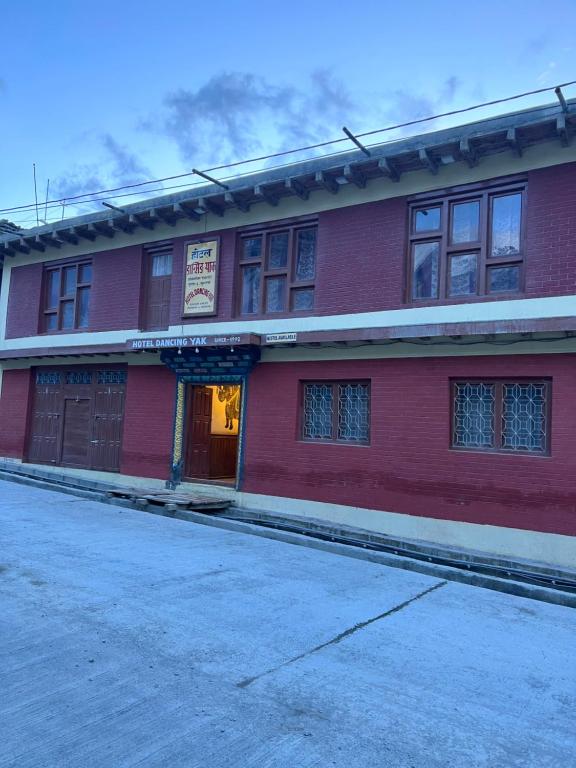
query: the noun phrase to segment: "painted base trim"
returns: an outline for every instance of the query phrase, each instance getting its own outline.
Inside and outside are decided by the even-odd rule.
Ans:
[[[230,487],[197,483],[181,483],[177,489],[231,500],[239,507],[320,521],[363,529],[396,538],[417,540],[433,545],[443,545],[511,559],[520,559],[572,570],[576,569],[576,537],[495,526],[430,518],[336,504],[242,492]],[[0,468],[35,469],[46,475],[75,477],[122,486],[141,488],[165,488],[164,480],[106,472],[28,464],[16,459],[0,459]]]
[[[396,538],[417,540],[428,543],[472,550],[488,555],[496,555],[507,558],[527,560],[569,569],[576,569],[576,537],[495,526],[437,519],[342,505],[288,498],[238,492],[235,498],[236,504],[241,507],[318,520],[364,529]]]

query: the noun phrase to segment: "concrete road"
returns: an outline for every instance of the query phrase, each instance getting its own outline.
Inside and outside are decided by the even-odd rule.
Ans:
[[[262,538],[169,519],[0,481],[0,767],[115,768],[133,766],[180,768],[309,768],[313,766],[417,768],[554,768],[576,764],[576,610],[545,604]]]

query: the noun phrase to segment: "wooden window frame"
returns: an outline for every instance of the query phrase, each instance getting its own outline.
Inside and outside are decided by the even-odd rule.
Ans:
[[[238,233],[237,250],[238,254],[237,263],[237,280],[236,313],[238,317],[252,319],[289,316],[294,314],[301,315],[314,312],[315,295],[312,309],[292,309],[292,297],[295,290],[300,289],[315,289],[317,274],[318,244],[318,223],[317,219],[309,220],[290,219],[273,226],[256,228],[252,227],[244,229]],[[297,233],[304,230],[316,230],[316,245],[314,279],[309,280],[295,280]],[[259,311],[254,313],[242,313],[243,278],[243,271],[244,267],[260,267]],[[285,309],[277,312],[266,312],[266,289],[267,279],[275,277],[286,277],[285,300]],[[288,255],[286,267],[274,269],[268,268],[269,246],[272,236],[288,231]],[[244,258],[244,240],[262,238],[261,256],[257,258]]]
[[[148,327],[147,319],[148,317],[148,307],[150,283],[152,278],[151,273],[151,269],[154,256],[170,253],[172,257],[172,270],[170,276],[171,295],[173,286],[174,274],[174,253],[175,253],[173,241],[163,241],[158,243],[144,245],[142,253],[142,274],[140,296],[139,323],[140,329],[144,331],[154,331],[167,330],[170,326],[170,314],[171,306],[169,306],[167,311],[168,317],[167,324],[163,326],[153,327]]]
[[[445,190],[436,194],[414,196],[408,203],[408,237],[406,303],[417,305],[437,304],[441,302],[458,303],[478,300],[516,298],[525,292],[526,234],[527,184],[525,178],[507,183],[476,185]],[[493,199],[516,193],[521,194],[520,248],[518,254],[494,257],[490,256],[492,234],[491,229]],[[438,280],[438,295],[434,297],[413,297],[414,283],[413,256],[414,244],[438,241],[440,245]],[[480,201],[479,240],[472,242],[450,243],[453,204]],[[449,291],[450,271],[449,266],[451,257],[471,253],[477,254],[476,293],[452,296]],[[519,266],[519,288],[513,291],[488,291],[488,273],[489,267]],[[416,232],[414,223],[417,210],[441,207],[440,229]]]
[[[80,290],[89,289],[89,308],[92,297],[93,273],[90,282],[80,282],[76,281],[74,294],[63,294],[64,282],[64,271],[69,268],[75,268],[77,278],[81,267],[89,266],[93,271],[93,263],[90,257],[76,260],[44,264],[43,271],[42,308],[40,323],[40,332],[44,334],[53,334],[79,332],[89,332],[91,325],[91,312],[89,312],[89,321],[87,326],[80,326],[78,316],[79,306],[78,295]],[[56,308],[48,307],[49,291],[49,273],[59,272],[59,292]],[[62,328],[62,303],[74,302],[74,325],[69,328]],[[47,316],[56,316],[57,326],[54,330],[47,327]]]
[[[364,379],[349,379],[327,380],[314,379],[300,381],[299,398],[298,440],[310,444],[314,444],[365,447],[369,447],[371,443],[371,418],[372,414],[371,399],[371,381]],[[368,440],[343,440],[337,438],[339,423],[339,403],[338,390],[339,386],[351,384],[365,385],[368,389]],[[332,436],[328,438],[311,438],[305,436],[305,389],[307,385],[314,385],[331,386],[333,402],[337,405],[333,408],[332,421]]]
[[[552,397],[552,380],[543,378],[517,377],[519,378],[456,378],[450,380],[450,449],[456,451],[490,453],[546,458],[551,456]],[[518,450],[502,447],[502,425],[503,385],[526,384],[544,385],[546,394],[545,415],[546,430],[545,435],[545,446],[543,451]],[[494,446],[487,447],[475,446],[455,446],[455,404],[456,388],[457,384],[474,384],[493,385],[495,389],[494,412]]]

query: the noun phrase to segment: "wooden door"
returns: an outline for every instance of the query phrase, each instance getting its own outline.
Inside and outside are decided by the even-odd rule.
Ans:
[[[61,390],[59,386],[37,386],[34,393],[28,454],[28,460],[32,462],[50,463],[57,464],[59,460],[59,440],[61,424]]]
[[[89,466],[90,437],[90,398],[65,398],[64,403],[61,462],[65,465],[83,468]]]
[[[169,318],[172,272],[172,250],[170,246],[146,252],[145,266],[146,271],[145,284],[145,290],[143,314],[143,327],[148,330],[154,330],[165,329],[169,327]]]
[[[209,387],[197,386],[190,386],[188,392],[186,456],[185,467],[185,476],[189,478],[208,478],[210,474],[210,445],[212,410],[212,391]]]
[[[124,408],[124,386],[121,384],[108,386],[104,385],[97,386],[94,392],[94,403],[91,446],[91,467],[98,470],[115,471],[119,470]]]

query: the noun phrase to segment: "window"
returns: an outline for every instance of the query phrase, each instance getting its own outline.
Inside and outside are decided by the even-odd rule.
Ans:
[[[549,452],[550,413],[550,382],[525,380],[499,381],[458,381],[452,383],[453,423],[452,427],[452,448],[545,454]]]
[[[150,330],[160,330],[169,328],[170,301],[172,280],[172,243],[164,243],[146,249],[144,255],[144,279],[143,304],[141,316],[143,329]]]
[[[44,293],[43,332],[89,328],[90,296],[92,277],[92,266],[90,261],[73,264],[66,264],[54,267],[46,267],[44,271]]]
[[[314,282],[316,266],[317,228],[308,224],[299,224],[262,232],[248,233],[241,236],[239,245],[240,279],[239,314],[247,316],[252,315],[310,311],[314,306]]]
[[[484,295],[519,293],[522,289],[523,245],[522,229],[525,204],[525,184],[476,191],[465,191],[442,198],[421,202],[412,202],[409,207],[409,276],[408,297],[413,302],[454,299]]]
[[[324,441],[367,444],[369,440],[370,428],[370,388],[367,382],[317,382],[303,384],[302,439],[310,441]]]

